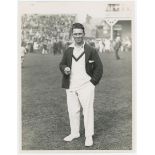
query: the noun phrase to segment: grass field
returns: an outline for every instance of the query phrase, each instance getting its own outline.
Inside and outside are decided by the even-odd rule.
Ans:
[[[64,142],[62,139],[70,133],[69,121],[66,102],[66,97],[65,90],[61,88],[61,80],[62,76],[58,66],[62,56],[60,55],[53,56],[52,54],[47,55],[35,54],[30,54],[26,55],[22,70],[22,102],[21,106],[22,110],[22,149],[25,150],[132,150],[132,76],[131,53],[129,52],[120,53],[121,60],[116,60],[114,54],[115,53],[105,53],[100,55],[104,68],[104,73],[99,85],[96,87],[96,91],[94,107],[95,111],[95,126],[94,145],[91,147],[85,147],[84,144],[85,139],[84,136],[83,117],[81,114],[81,137],[70,142]]]

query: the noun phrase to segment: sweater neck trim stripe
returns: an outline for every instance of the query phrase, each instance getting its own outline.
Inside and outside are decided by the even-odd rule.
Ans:
[[[77,61],[86,53],[84,52],[82,53],[81,53],[79,57],[76,58],[74,55],[74,53],[72,56],[76,62]]]

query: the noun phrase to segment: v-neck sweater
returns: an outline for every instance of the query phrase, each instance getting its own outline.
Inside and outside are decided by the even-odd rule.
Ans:
[[[80,48],[76,48],[76,46],[74,46],[73,53],[74,56],[72,58],[71,73],[70,78],[70,88],[68,89],[74,90],[78,89],[84,85],[86,83],[91,80],[91,77],[86,73],[85,64],[85,52],[82,56],[81,54],[84,52],[84,46],[83,46]],[[80,56],[81,55],[81,58]]]

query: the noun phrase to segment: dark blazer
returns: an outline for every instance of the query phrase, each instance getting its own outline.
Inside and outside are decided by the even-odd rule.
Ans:
[[[92,47],[85,43],[84,47],[85,57],[85,66],[87,74],[91,77],[91,80],[92,84],[97,85],[99,82],[102,76],[103,72],[103,66],[99,56],[96,50]],[[71,68],[72,64],[72,59],[73,49],[74,49],[73,47],[69,47],[64,53],[61,61],[59,65],[61,71],[63,75],[62,82],[62,88],[64,88],[68,89],[70,84],[70,75],[66,75],[64,72],[65,67],[67,67]]]

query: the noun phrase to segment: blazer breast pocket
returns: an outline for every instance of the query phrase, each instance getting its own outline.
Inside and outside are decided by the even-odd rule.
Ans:
[[[89,62],[90,64],[95,62],[93,61],[95,60],[88,60],[88,64]]]
[[[94,69],[95,63],[95,61],[93,60],[88,60],[88,64],[87,62],[89,70],[91,72],[92,74]]]

